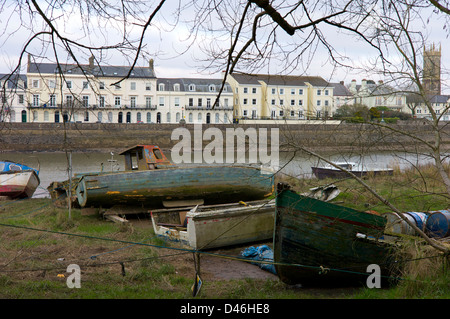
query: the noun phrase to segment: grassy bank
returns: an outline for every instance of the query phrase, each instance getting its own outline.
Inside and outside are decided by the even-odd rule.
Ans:
[[[191,299],[195,272],[193,255],[191,251],[181,249],[175,244],[155,237],[149,216],[133,216],[125,226],[102,219],[96,212],[72,208],[70,220],[67,209],[55,207],[49,199],[29,199],[17,201],[0,201],[0,298],[89,299],[93,298],[118,299],[126,298],[173,299]],[[410,242],[415,258],[414,265],[404,274],[404,278],[397,286],[382,289],[354,288],[329,288],[325,289],[294,287],[283,284],[275,277],[248,278],[244,275],[240,278],[224,279],[220,277],[220,268],[215,272],[202,265],[201,270],[203,285],[197,299],[319,299],[338,298],[347,299],[388,298],[424,298],[437,299],[450,297],[450,284],[449,275],[443,271],[442,258],[434,258],[436,251],[424,249],[423,241],[417,239]],[[423,181],[416,180],[417,184],[411,183],[415,176],[411,175],[388,177],[370,181],[382,194],[390,199],[403,210],[443,209],[447,204],[445,197],[439,194],[439,184],[428,181],[426,194],[422,190]],[[388,211],[376,202],[374,198],[352,180],[345,180],[337,183],[342,192],[335,201],[348,206],[366,210]],[[81,289],[68,289],[66,282],[68,275],[67,266],[75,263],[81,267]],[[201,256],[202,264],[228,262],[227,257],[236,256],[240,249],[229,251],[221,251],[221,256]],[[292,185],[300,191],[316,186],[317,180],[291,180]],[[223,267],[237,267],[236,272],[240,271],[241,260]],[[419,261],[427,263],[418,265]]]

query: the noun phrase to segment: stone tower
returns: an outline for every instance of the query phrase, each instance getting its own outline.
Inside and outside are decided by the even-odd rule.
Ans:
[[[427,51],[426,46],[424,49],[423,60],[423,82],[424,88],[427,94],[436,95],[441,95],[441,47],[439,44],[439,49],[436,49],[433,43]]]

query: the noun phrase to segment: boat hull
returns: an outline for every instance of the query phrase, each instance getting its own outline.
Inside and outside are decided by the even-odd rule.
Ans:
[[[116,205],[124,205],[139,206],[150,208],[170,207],[170,203],[184,207],[183,203],[190,203],[194,202],[209,205],[240,201],[262,200],[273,192],[273,172],[265,171],[251,167],[225,166],[200,166],[171,169],[159,169],[143,171],[131,171],[120,173],[105,174],[82,177],[76,190],[78,202],[81,207],[110,207]]]
[[[384,265],[390,260],[392,246],[388,243],[377,239],[382,235],[386,221],[382,216],[357,211],[299,195],[289,190],[283,190],[277,193],[274,239],[274,258],[277,274],[283,282],[290,284],[300,284],[308,286],[337,285],[350,285],[366,283],[367,277],[367,267],[372,264],[380,265],[382,277],[390,273],[390,269]]]
[[[347,178],[352,176],[344,171],[337,169],[318,167],[311,167],[312,171],[315,176],[319,179],[332,178]],[[358,177],[363,177],[369,175],[369,174],[373,176],[386,175],[390,176],[394,174],[392,169],[387,169],[385,170],[378,170],[356,171],[350,171]]]
[[[155,234],[171,240],[179,241],[189,246],[194,249],[201,250],[238,245],[271,239],[273,236],[275,209],[275,205],[274,201],[266,201],[263,203],[251,204],[247,206],[239,204],[227,207],[223,205],[205,210],[201,207],[193,209],[184,215],[178,212],[152,212],[152,221]],[[180,220],[184,217],[185,215],[185,221]]]
[[[39,178],[37,174],[34,170],[29,170],[27,171],[10,171],[0,174],[0,196],[5,197],[12,199],[32,197],[40,182]]]

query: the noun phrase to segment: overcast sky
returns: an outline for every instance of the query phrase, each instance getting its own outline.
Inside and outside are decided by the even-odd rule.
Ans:
[[[211,76],[217,78],[221,77],[220,71],[211,74],[207,71],[201,70],[204,65],[196,60],[205,57],[198,45],[200,41],[208,41],[208,36],[214,36],[214,34],[199,35],[195,44],[185,40],[189,37],[189,29],[179,22],[174,28],[167,18],[171,16],[170,7],[164,13],[165,17],[155,20],[154,27],[148,30],[144,43],[154,59],[155,70],[158,77],[206,77]],[[26,26],[30,24],[26,17],[11,14],[12,3],[8,0],[11,6],[3,8],[0,17],[0,24],[3,34],[0,38],[0,73],[8,73],[17,65],[20,53],[31,34]],[[376,81],[383,79],[376,75],[349,72],[345,69],[333,69],[329,61],[328,51],[319,48],[314,54],[314,62],[304,66],[308,75],[318,75],[331,82],[343,81],[347,84],[353,79],[372,78]],[[326,35],[328,40],[337,50],[350,58],[351,63],[360,64],[369,59],[367,48],[353,38],[343,36],[331,28]],[[114,43],[114,32],[107,32],[107,30],[114,30],[114,21],[99,22],[104,28],[89,30],[88,34],[81,32],[79,27],[82,21],[77,15],[73,14],[64,24],[64,32],[82,41],[89,37],[91,41],[97,41],[101,43],[106,38],[110,43]],[[447,77],[445,72],[448,68],[448,61],[450,57],[450,48],[446,30],[443,29],[444,21],[431,18],[424,31],[428,36],[428,42],[442,46],[442,60],[443,80],[447,81]],[[110,52],[103,57],[110,65],[129,65],[130,61],[120,52]],[[52,48],[44,45],[39,41],[35,40],[28,50],[54,59]],[[140,34],[140,28],[129,28],[130,39],[138,39]],[[138,66],[148,66],[148,58],[139,60]],[[87,56],[82,56],[79,60],[87,64]],[[425,21],[430,17],[431,13],[424,13]],[[299,74],[305,75],[304,70],[299,70]],[[26,56],[21,63],[26,64]],[[290,41],[287,36],[286,41]],[[186,50],[184,54],[180,54]]]

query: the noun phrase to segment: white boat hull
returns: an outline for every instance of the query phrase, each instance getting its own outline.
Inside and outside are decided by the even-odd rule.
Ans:
[[[27,171],[9,172],[0,174],[0,196],[10,198],[12,199],[17,198],[23,198],[32,197],[35,191],[39,185],[40,181],[38,176],[34,170]]]
[[[275,206],[274,201],[261,204],[249,206],[242,206],[214,209],[204,211],[195,208],[189,211],[186,215],[187,224],[184,227],[172,225],[170,226],[158,224],[157,218],[157,214],[152,213],[152,220],[155,234],[162,236],[169,239],[179,241],[195,249],[199,250],[230,246],[271,239],[273,235],[275,212]]]

